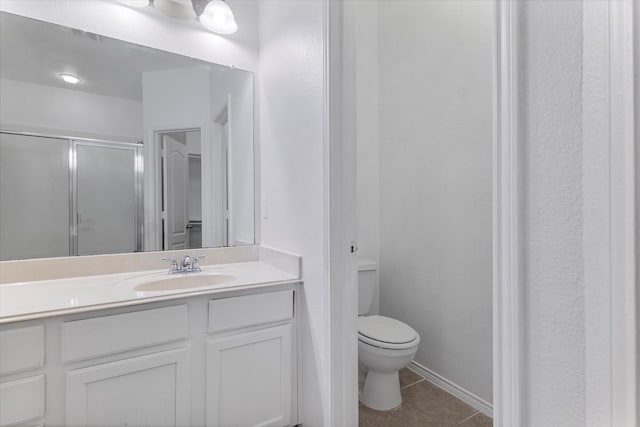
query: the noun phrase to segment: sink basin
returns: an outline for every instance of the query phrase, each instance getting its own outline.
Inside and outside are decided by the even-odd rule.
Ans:
[[[235,276],[217,273],[194,273],[190,274],[182,274],[176,275],[156,274],[128,279],[118,283],[117,286],[132,286],[133,291],[144,292],[181,290],[209,287],[232,282],[238,279]]]
[[[178,276],[172,276],[157,280],[146,282],[134,287],[134,290],[139,291],[162,291],[187,289],[213,286],[231,282],[237,279],[233,276],[221,274],[205,274],[207,275],[188,276],[190,275]]]

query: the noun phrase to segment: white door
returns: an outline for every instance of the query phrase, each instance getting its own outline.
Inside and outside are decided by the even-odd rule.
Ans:
[[[67,373],[67,414],[66,425],[82,426],[190,426],[190,374],[189,365],[190,355],[187,347],[176,350],[166,351],[71,371]]]
[[[216,339],[207,343],[207,373],[206,414],[207,426],[225,427],[232,426],[255,427],[288,426],[292,424],[293,376],[291,324]]]
[[[163,179],[164,213],[164,250],[186,249],[188,241],[187,229],[188,221],[188,152],[187,145],[168,135],[163,135],[163,165],[164,175]]]

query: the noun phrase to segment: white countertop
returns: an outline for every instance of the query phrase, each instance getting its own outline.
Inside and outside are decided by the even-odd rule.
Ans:
[[[133,289],[139,281],[137,277],[152,275],[156,278],[166,274],[166,270],[155,270],[49,280],[14,283],[0,285],[0,324],[31,319],[131,305],[197,295],[212,294],[234,290],[249,289],[281,284],[301,282],[299,278],[260,261],[228,264],[220,264],[202,267],[202,273],[186,273],[191,277],[199,274],[216,273],[235,276],[235,280],[225,283],[211,286],[186,289],[148,292],[140,292]]]

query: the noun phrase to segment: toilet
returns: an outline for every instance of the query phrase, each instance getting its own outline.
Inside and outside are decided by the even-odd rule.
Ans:
[[[368,315],[372,309],[376,287],[377,277],[377,265],[371,261],[360,258],[358,266],[358,356],[360,364],[366,369],[366,376],[360,397],[360,401],[366,406],[376,410],[384,411],[399,407],[402,403],[398,372],[412,361],[417,351],[420,340],[418,333],[408,325],[396,319],[377,315]]]

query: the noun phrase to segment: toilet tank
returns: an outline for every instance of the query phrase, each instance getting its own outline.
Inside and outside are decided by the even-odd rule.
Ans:
[[[367,314],[371,311],[377,286],[377,264],[373,261],[366,259],[358,259],[358,315],[363,315]]]

